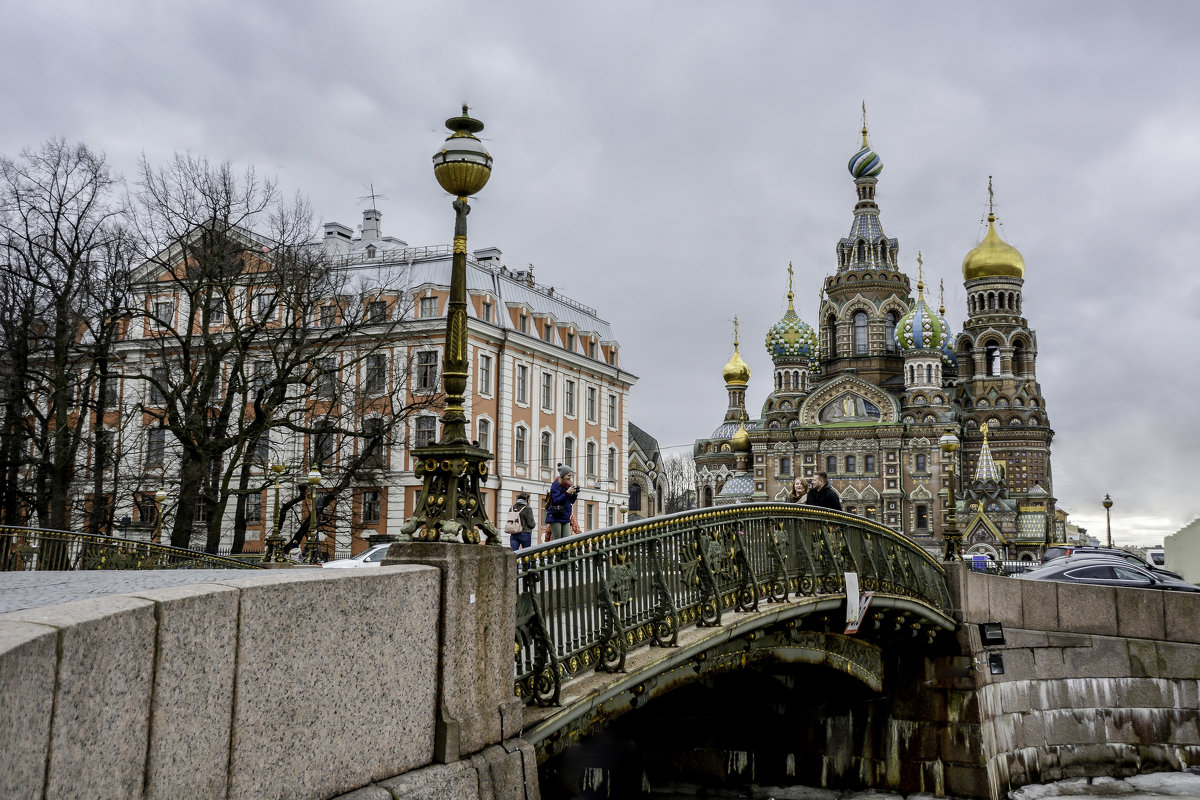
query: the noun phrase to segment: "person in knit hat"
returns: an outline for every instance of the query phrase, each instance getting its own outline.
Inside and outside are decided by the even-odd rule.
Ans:
[[[550,539],[554,540],[568,536],[572,533],[570,523],[574,504],[578,494],[578,487],[573,484],[573,471],[568,467],[560,463],[557,465],[558,476],[551,485],[550,492],[550,498],[545,519],[550,528]]]

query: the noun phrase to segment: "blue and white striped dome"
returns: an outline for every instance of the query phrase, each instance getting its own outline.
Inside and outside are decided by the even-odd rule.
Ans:
[[[855,179],[878,176],[882,170],[882,162],[879,156],[864,141],[864,145],[850,160],[848,164],[849,171]]]

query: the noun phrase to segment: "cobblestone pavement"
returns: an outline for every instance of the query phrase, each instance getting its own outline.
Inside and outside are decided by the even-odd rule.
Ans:
[[[114,594],[122,594],[166,587],[215,582],[252,576],[255,571],[233,570],[121,570],[99,571],[25,572],[0,572],[0,613],[14,611]]]

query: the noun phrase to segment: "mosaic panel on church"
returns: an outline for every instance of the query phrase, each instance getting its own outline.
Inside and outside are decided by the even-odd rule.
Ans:
[[[819,413],[818,418],[821,423],[858,422],[880,421],[881,411],[877,406],[861,396],[851,392],[847,392],[825,405]]]

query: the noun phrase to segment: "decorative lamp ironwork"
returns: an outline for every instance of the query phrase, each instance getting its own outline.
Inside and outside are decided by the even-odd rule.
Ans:
[[[280,533],[281,524],[280,515],[280,478],[286,470],[286,465],[281,463],[274,463],[269,466],[270,471],[275,474],[275,492],[271,533],[266,537],[264,545],[263,563],[281,563],[286,561],[282,551],[283,542]]]
[[[1107,492],[1102,503],[1106,510],[1107,545],[1111,549],[1113,546],[1111,527],[1111,517],[1110,510],[1113,504],[1113,501]]]
[[[155,544],[161,540],[162,522],[162,505],[168,496],[165,488],[160,488],[154,495],[156,505],[155,522],[155,528],[152,540]]]
[[[464,104],[461,116],[450,118],[445,123],[451,134],[433,158],[434,174],[440,186],[454,196],[455,224],[452,253],[450,291],[448,302],[442,380],[446,403],[441,418],[442,440],[413,450],[416,462],[413,474],[424,481],[413,515],[400,529],[400,538],[450,542],[479,543],[481,530],[490,546],[502,543],[500,534],[488,517],[482,489],[489,473],[490,451],[473,443],[467,433],[464,400],[470,366],[467,351],[466,264],[468,199],[487,184],[492,168],[492,157],[475,135],[484,129],[484,123],[470,116]],[[389,535],[370,537],[372,542],[393,540]]]
[[[318,538],[319,534],[318,525],[318,516],[316,512],[317,496],[317,490],[324,477],[315,465],[307,474],[307,481],[310,487],[309,516],[309,530],[308,534],[309,544],[307,561],[311,564],[319,564],[319,557]]]

